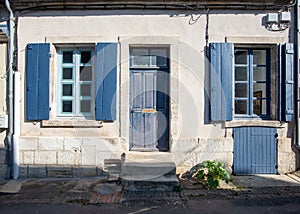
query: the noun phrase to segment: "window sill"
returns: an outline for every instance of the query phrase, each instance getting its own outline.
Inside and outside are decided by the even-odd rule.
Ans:
[[[285,127],[284,124],[279,121],[275,121],[257,120],[237,120],[233,121],[225,122],[224,127],[226,128],[243,127],[255,126],[260,127],[270,127],[279,128],[283,128]]]
[[[42,127],[94,127],[96,128],[104,126],[102,121],[88,120],[43,120],[42,123]]]

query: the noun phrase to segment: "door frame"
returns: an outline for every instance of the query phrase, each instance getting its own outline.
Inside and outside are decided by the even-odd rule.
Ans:
[[[179,62],[178,49],[180,44],[180,40],[177,36],[172,37],[160,36],[138,36],[136,37],[126,36],[119,37],[120,51],[120,57],[119,61],[120,65],[118,70],[120,78],[118,81],[117,103],[120,103],[120,108],[117,108],[119,118],[114,125],[116,130],[119,130],[120,142],[122,146],[125,150],[125,152],[129,152],[129,132],[130,134],[129,126],[130,122],[129,117],[129,96],[130,86],[129,82],[130,78],[129,60],[130,58],[129,51],[130,47],[138,46],[149,47],[169,47],[169,73],[170,77],[169,84],[169,90],[170,94],[169,99],[169,152],[172,152],[172,141],[178,139],[180,134],[179,125],[179,98],[178,94],[179,84],[178,76]]]
[[[169,55],[169,47],[158,47],[154,45],[152,46],[148,46],[130,47],[130,66],[129,73],[130,77],[129,82],[130,87],[129,100],[129,118],[130,122],[129,127],[129,147],[130,151],[169,151],[169,146],[170,118],[169,111],[170,102],[169,98],[170,90],[170,80],[169,76],[170,70]],[[140,86],[142,90],[142,98],[141,103],[139,102],[139,107],[131,105],[135,105],[132,100],[135,86],[139,83],[134,81],[135,74],[139,74],[140,78]],[[150,137],[152,134],[154,138],[160,135],[161,126],[159,121],[161,117],[161,112],[166,118],[166,126],[160,138],[155,139],[158,141],[149,141],[149,146],[147,146],[146,126],[150,130]],[[141,51],[145,52],[142,56],[146,57],[147,66],[141,65],[135,65],[133,57],[136,51],[140,52]],[[150,94],[150,98],[152,94],[152,102],[148,103],[147,88],[146,83],[148,75],[152,76],[152,87],[155,92]],[[157,92],[162,90],[167,97],[164,97],[166,102],[162,103],[159,102],[157,96],[158,96]],[[135,125],[137,125],[137,129],[141,131],[141,142],[138,144],[139,140],[135,141],[136,137],[133,133],[135,129]],[[158,56],[159,51],[166,60],[161,61],[163,64],[158,63],[158,57],[153,65],[152,57]],[[137,124],[132,121],[135,114],[140,119]],[[146,117],[150,123],[150,126],[147,126]],[[151,113],[146,110],[154,110],[156,111]],[[152,51],[156,52],[156,55],[151,54]],[[161,84],[159,80],[163,80],[163,83]],[[154,117],[154,120],[150,119]],[[152,107],[150,108],[149,103]]]

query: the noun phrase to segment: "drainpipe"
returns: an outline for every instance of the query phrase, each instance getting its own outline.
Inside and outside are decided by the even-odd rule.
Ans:
[[[9,12],[9,19],[8,23],[9,29],[9,55],[8,76],[8,109],[9,107],[8,114],[8,132],[6,138],[7,159],[7,168],[6,179],[11,179],[12,161],[13,157],[12,156],[13,149],[12,147],[13,125],[13,72],[13,60],[14,40],[14,28],[13,30],[14,24],[14,18],[13,13],[10,6],[9,0],[5,0],[5,3],[6,7]]]
[[[20,96],[20,72],[14,72],[14,125],[13,144],[13,179],[18,179],[19,175],[19,153],[20,125],[20,105],[21,101]]]
[[[295,10],[295,28],[296,28],[294,32],[295,32],[295,53],[296,51],[295,58],[295,62],[296,60],[295,67],[295,79],[296,85],[295,83],[296,88],[295,93],[296,91],[296,101],[297,99],[296,108],[296,120],[295,118],[296,124],[296,137],[295,146],[299,151],[300,149],[300,135],[299,137],[300,132],[300,128],[299,111],[300,94],[299,89],[299,47],[299,2],[298,0],[296,1]]]

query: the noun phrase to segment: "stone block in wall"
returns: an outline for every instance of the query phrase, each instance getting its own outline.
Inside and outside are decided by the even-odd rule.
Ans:
[[[179,153],[174,153],[174,161],[177,167],[177,165],[184,165],[191,166],[191,167],[199,163],[196,161],[198,161],[197,155],[199,154],[196,153],[181,153],[177,152]]]
[[[95,146],[98,153],[99,152],[113,152],[124,151],[127,149],[122,145],[124,144],[120,143],[119,139],[115,138],[105,138],[101,139],[97,138],[83,138],[82,141],[82,147],[93,146]]]
[[[78,154],[71,151],[58,151],[57,154],[57,160],[59,165],[79,165],[80,154],[79,156]]]
[[[71,178],[73,175],[73,171],[71,166],[67,166],[61,165],[62,166],[52,165],[47,165],[47,175],[48,177],[65,178]]]
[[[291,172],[296,170],[296,155],[292,152],[278,152],[278,173],[282,174]]]
[[[198,143],[198,139],[196,138],[194,139],[190,139],[174,140],[172,141],[172,145],[170,149],[171,151],[175,153],[179,152],[184,153],[191,153],[197,149]]]
[[[223,152],[230,152],[232,153],[234,149],[234,143],[233,138],[225,138],[223,142]]]
[[[35,164],[56,164],[56,152],[54,151],[39,151],[35,153]]]
[[[278,138],[278,150],[279,154],[281,152],[292,152],[292,142],[291,138]]]
[[[38,147],[39,151],[54,151],[63,150],[64,144],[63,145],[64,140],[63,138],[49,137],[40,137],[38,143]]]
[[[22,165],[24,164],[20,165],[19,170],[19,177],[22,178],[27,178],[28,176],[28,166],[26,165]]]
[[[211,138],[203,139],[204,138],[200,139],[199,140],[197,152],[208,152],[208,153],[223,152],[224,150],[224,142],[230,139],[224,138],[214,138],[216,139]]]
[[[20,152],[20,156],[22,153],[22,159],[21,159],[23,164],[34,164],[35,154],[35,152],[33,151],[22,151],[24,152]]]
[[[0,164],[5,164],[6,162],[6,151],[3,147],[3,150],[1,147],[0,152]]]
[[[97,167],[95,166],[87,166],[81,165],[83,166],[77,166],[73,167],[73,176],[76,177],[92,177],[97,175]]]
[[[109,159],[120,159],[121,157],[121,153],[122,155],[123,151],[115,152],[102,152],[98,151],[96,155],[96,162],[95,166],[96,165],[99,167],[104,167],[104,160]]]
[[[5,164],[0,164],[0,179],[4,179],[6,177],[7,165]]]
[[[20,138],[19,148],[21,151],[32,150],[30,151],[34,150],[37,150],[38,148],[38,138]]]
[[[67,151],[72,151],[77,153],[81,153],[82,139],[83,138],[64,138],[63,144],[64,146],[64,150]]]
[[[47,177],[47,174],[46,165],[28,165],[28,177],[33,178],[43,178]]]
[[[95,145],[92,145],[88,146],[82,146],[82,165],[96,165],[96,147]]]

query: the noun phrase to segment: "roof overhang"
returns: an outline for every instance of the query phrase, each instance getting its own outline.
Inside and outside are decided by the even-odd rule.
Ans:
[[[16,11],[29,10],[36,10],[53,9],[57,10],[62,9],[126,9],[201,9],[205,8],[218,9],[228,8],[237,9],[272,9],[281,8],[287,6],[293,6],[296,0],[257,0],[247,1],[243,0],[239,1],[219,0],[210,1],[208,0],[150,0],[134,0],[136,1],[128,0],[67,0],[69,1],[63,0],[11,0],[12,9]]]

